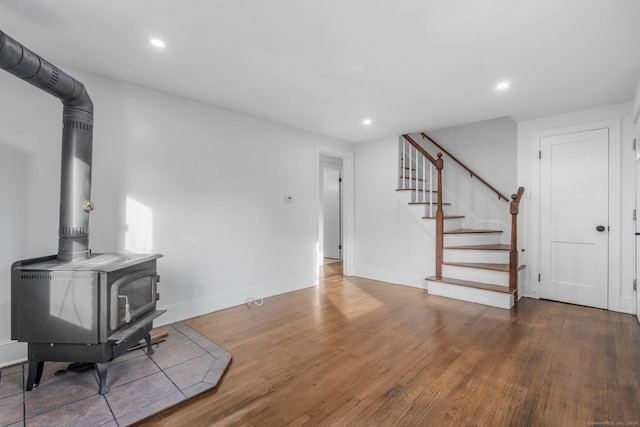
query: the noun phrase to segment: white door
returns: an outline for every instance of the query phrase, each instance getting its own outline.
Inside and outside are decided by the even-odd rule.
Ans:
[[[608,128],[546,137],[541,138],[540,185],[541,222],[540,227],[540,297],[570,303],[600,308],[608,308],[608,251],[609,229],[608,225],[609,149]]]
[[[342,259],[341,252],[342,248],[341,235],[341,202],[340,204],[341,194],[340,189],[341,175],[339,170],[328,169],[324,169],[323,182],[323,202],[324,232],[324,256],[327,258],[338,259]]]

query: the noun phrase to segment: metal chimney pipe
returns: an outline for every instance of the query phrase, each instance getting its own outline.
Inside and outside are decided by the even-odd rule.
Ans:
[[[89,231],[89,213],[94,207],[90,200],[91,184],[93,119],[93,104],[82,84],[4,33],[0,30],[0,68],[60,99],[63,104],[63,119],[61,177],[58,261],[71,261],[89,258],[90,253],[88,245]]]

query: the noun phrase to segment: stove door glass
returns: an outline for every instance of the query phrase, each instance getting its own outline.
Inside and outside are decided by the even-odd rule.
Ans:
[[[156,280],[157,276],[155,270],[139,270],[126,275],[119,279],[112,285],[111,290],[110,326],[113,331],[124,325],[132,322],[142,315],[149,311],[154,309],[156,301]]]

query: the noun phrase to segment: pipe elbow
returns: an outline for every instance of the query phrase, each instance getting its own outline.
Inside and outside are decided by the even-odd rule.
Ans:
[[[66,109],[80,110],[93,115],[93,104],[83,84],[50,63],[1,31],[0,32],[0,68],[60,99]]]
[[[61,99],[65,109],[80,110],[85,112],[93,116],[93,103],[86,90],[83,84],[74,79],[75,86],[73,91],[70,96]]]

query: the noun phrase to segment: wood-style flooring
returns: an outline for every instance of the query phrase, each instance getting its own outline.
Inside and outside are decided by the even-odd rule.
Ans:
[[[640,327],[634,316],[535,299],[521,299],[517,309],[510,311],[437,297],[419,289],[341,275],[342,263],[325,265],[320,286],[265,299],[263,306],[243,305],[189,320],[185,323],[233,354],[233,361],[217,389],[146,421],[144,425],[173,426],[359,426],[363,425],[444,426],[543,426],[640,425]]]

